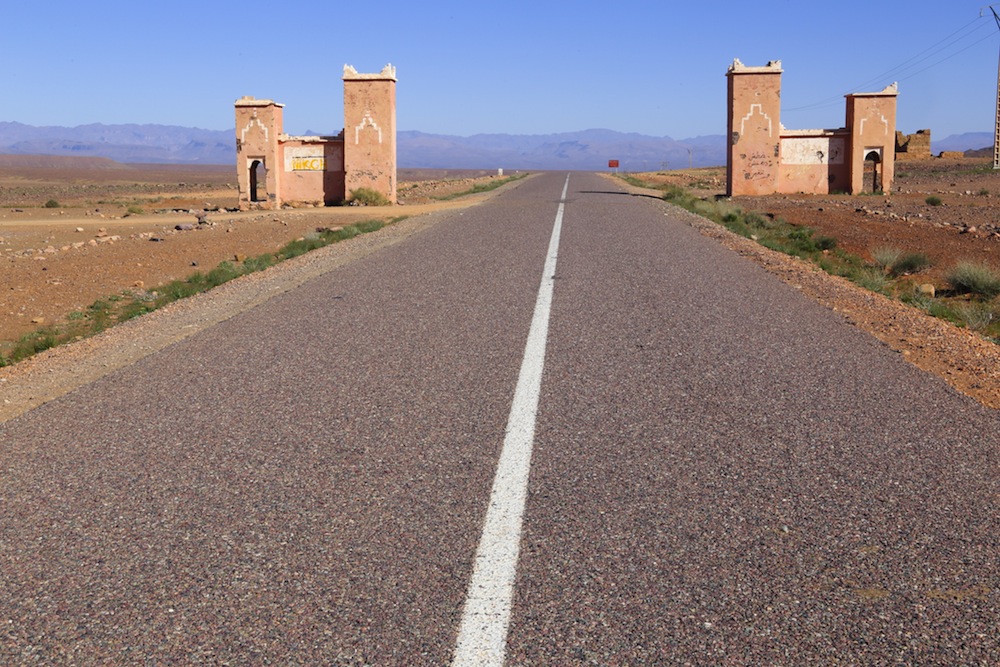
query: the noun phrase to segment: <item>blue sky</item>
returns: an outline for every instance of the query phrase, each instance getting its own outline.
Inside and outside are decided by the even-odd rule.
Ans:
[[[397,67],[398,129],[467,136],[482,133],[539,134],[601,128],[681,139],[725,132],[726,71],[735,56],[750,66],[783,60],[783,124],[794,129],[843,126],[844,93],[873,91],[899,80],[898,128],[908,133],[931,127],[934,137],[993,129],[1000,33],[991,15],[980,19],[981,1],[945,0],[816,2],[812,0],[605,2],[507,0],[503,2],[427,1],[346,2],[302,0],[225,2],[174,0],[170,3],[37,1],[6,3],[0,46],[0,120],[39,125],[154,123],[222,130],[233,126],[233,101],[246,94],[285,103],[285,131],[335,133],[342,128],[342,67],[347,62],[362,72],[378,72],[388,62]]]

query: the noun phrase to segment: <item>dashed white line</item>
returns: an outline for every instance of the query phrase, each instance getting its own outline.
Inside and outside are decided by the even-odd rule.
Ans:
[[[567,175],[556,215],[516,389],[507,424],[504,442],[492,490],[483,531],[474,562],[474,568],[467,594],[452,667],[502,667],[504,661],[523,517],[550,315],[558,249],[569,179]]]

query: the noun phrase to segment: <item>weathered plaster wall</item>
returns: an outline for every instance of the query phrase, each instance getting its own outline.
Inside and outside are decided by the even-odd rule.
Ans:
[[[845,132],[805,131],[798,134],[783,134],[781,138],[781,155],[780,176],[775,183],[775,191],[781,193],[808,192],[822,194],[839,191],[846,191],[849,187],[849,171],[846,160],[848,136]]]
[[[344,178],[343,141],[342,137],[287,137],[281,141],[283,182],[282,195],[283,202],[287,204],[306,203],[317,205],[329,205],[342,201],[344,197]]]

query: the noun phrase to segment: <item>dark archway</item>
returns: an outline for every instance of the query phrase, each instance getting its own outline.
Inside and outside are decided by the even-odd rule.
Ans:
[[[868,193],[875,193],[882,192],[883,188],[882,179],[882,160],[880,151],[876,150],[867,150],[864,162],[864,178],[862,191]]]
[[[253,159],[249,169],[249,180],[250,184],[249,191],[249,198],[251,202],[260,202],[267,201],[267,194],[266,180],[267,170],[265,165],[263,159]]]

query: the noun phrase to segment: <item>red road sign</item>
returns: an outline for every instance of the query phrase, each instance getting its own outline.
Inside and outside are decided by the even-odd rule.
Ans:
[[[609,160],[608,165],[609,168],[618,168],[619,166],[619,160]]]

